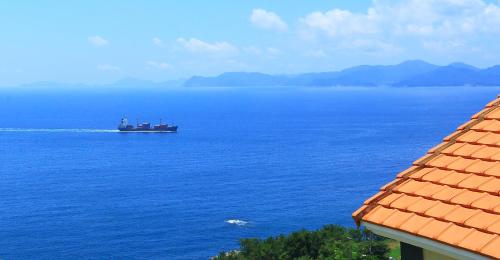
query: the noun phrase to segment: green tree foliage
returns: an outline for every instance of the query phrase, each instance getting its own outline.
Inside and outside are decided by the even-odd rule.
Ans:
[[[242,239],[240,242],[240,249],[229,252],[222,252],[214,259],[221,260],[245,260],[250,259],[289,260],[310,260],[315,259],[326,260],[349,259],[388,259],[389,248],[383,238],[375,235],[365,229],[361,230],[343,227],[336,225],[327,225],[320,229],[315,231],[302,230],[286,236],[281,235],[276,237],[270,237],[266,239]]]

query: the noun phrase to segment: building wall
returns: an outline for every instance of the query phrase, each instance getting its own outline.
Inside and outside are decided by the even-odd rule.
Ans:
[[[423,249],[420,247],[410,244],[402,242],[400,242],[401,258],[403,260],[424,260]]]
[[[402,260],[457,260],[454,258],[450,257],[446,255],[441,254],[437,252],[426,249],[413,245],[401,242],[400,241],[401,252],[401,256]]]
[[[440,254],[436,252],[424,249],[423,252],[423,256],[424,260],[455,260],[457,259],[444,255]]]

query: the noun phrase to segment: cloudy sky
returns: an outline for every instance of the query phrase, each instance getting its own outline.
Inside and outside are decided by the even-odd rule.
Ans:
[[[193,75],[214,75],[227,71],[256,71],[270,73],[292,73],[335,70],[359,64],[394,64],[409,59],[422,59],[438,64],[460,61],[483,67],[500,64],[500,0],[404,0],[398,1],[378,0],[336,1],[332,0],[284,1],[233,1],[229,0],[213,1],[142,1],[136,0],[28,1],[16,1],[1,1],[0,6],[0,85],[13,85],[38,81],[54,81],[72,83],[105,83],[128,77],[158,81],[183,78]]]

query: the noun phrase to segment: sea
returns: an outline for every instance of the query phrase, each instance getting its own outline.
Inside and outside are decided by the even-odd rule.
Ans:
[[[328,224],[356,227],[350,214],[380,188],[483,107],[500,93],[497,87],[421,87],[413,88],[357,87],[303,88],[299,87],[195,88],[98,88],[58,89],[8,88],[0,89],[0,259],[208,259],[223,250],[237,249],[241,238],[263,238],[305,229],[316,229]],[[115,130],[120,120],[125,115],[131,123],[146,121],[156,123],[160,120],[180,126],[177,134],[121,133]]]

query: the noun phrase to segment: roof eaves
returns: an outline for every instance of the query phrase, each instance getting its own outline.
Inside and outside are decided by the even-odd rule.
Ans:
[[[487,259],[491,259],[491,258],[478,253],[467,250],[450,245],[445,244],[432,239],[427,238],[410,233],[399,230],[394,229],[373,223],[362,221],[361,220],[361,224],[374,233],[378,235],[394,239],[399,241],[417,246],[432,251],[441,253],[457,259],[478,260]]]

